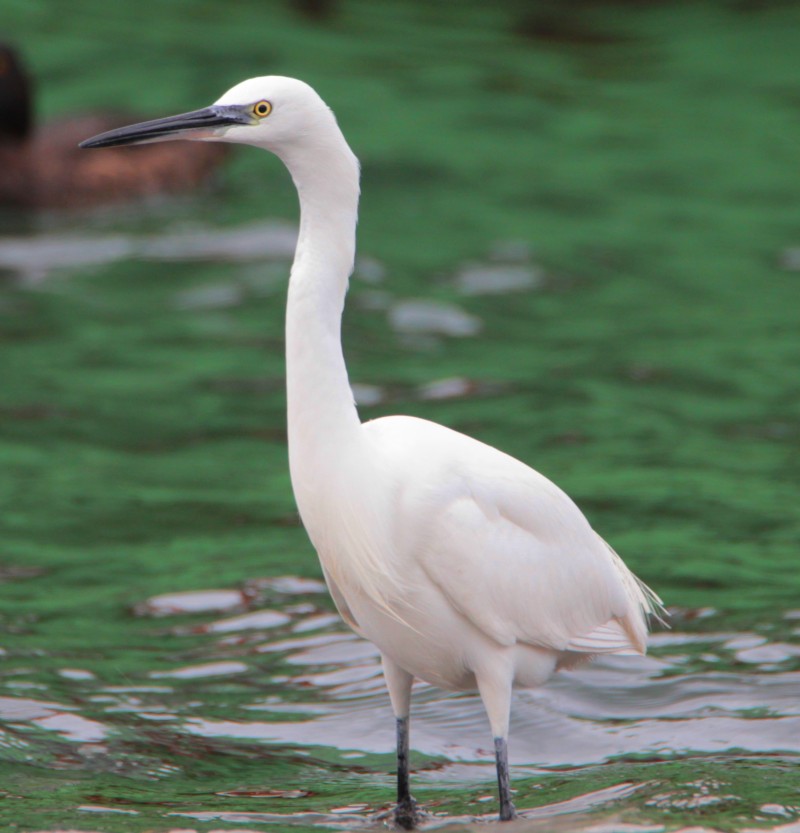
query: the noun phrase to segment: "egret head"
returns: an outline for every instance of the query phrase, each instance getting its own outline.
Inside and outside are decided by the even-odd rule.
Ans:
[[[263,147],[281,155],[284,148],[317,141],[333,127],[338,134],[333,114],[314,90],[302,81],[280,76],[267,76],[247,80],[235,86],[209,107],[179,115],[145,122],[112,130],[86,140],[79,146],[88,148],[138,144],[181,139],[243,143]]]

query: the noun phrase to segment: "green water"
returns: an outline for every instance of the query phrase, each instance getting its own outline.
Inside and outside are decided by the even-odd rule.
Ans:
[[[797,712],[770,702],[771,684],[800,692],[798,597],[800,399],[798,395],[800,274],[781,264],[784,251],[800,244],[800,11],[791,3],[447,3],[343,1],[330,21],[305,20],[281,2],[118,3],[5,0],[2,17],[39,78],[41,116],[112,106],[155,116],[204,106],[241,78],[268,73],[302,76],[327,98],[364,167],[359,250],[386,270],[380,284],[355,280],[343,328],[351,380],[382,388],[383,401],[361,408],[363,419],[400,411],[434,419],[505,449],[560,483],[638,574],[674,608],[678,646],[655,642],[659,670],[647,671],[679,704],[692,684],[764,685],[765,702],[738,707],[757,736],[760,721],[788,743],[731,742],[727,749],[641,742],[636,752],[582,759],[577,739],[571,765],[515,775],[518,806],[536,808],[629,782],[642,788],[595,808],[635,823],[704,824],[728,831],[800,815]],[[233,639],[179,631],[231,613],[159,618],[132,615],[133,607],[160,593],[239,586],[269,576],[319,577],[319,568],[295,513],[286,463],[282,341],[284,290],[269,280],[285,263],[126,259],[50,270],[36,285],[21,283],[11,269],[0,286],[2,533],[0,569],[0,696],[59,705],[104,730],[88,740],[49,720],[59,707],[7,722],[0,737],[0,825],[9,829],[155,830],[271,827],[267,817],[201,818],[170,813],[323,813],[353,804],[363,816],[392,802],[392,755],[365,748],[354,717],[351,759],[327,734],[297,742],[193,734],[191,720],[252,721],[251,705],[274,700],[286,710],[258,712],[258,721],[301,721],[291,707],[343,706],[334,693],[298,678],[290,650],[256,650],[293,637],[292,627],[332,608],[324,594],[287,595],[259,585],[253,605],[287,612],[293,623]],[[1,216],[0,232],[40,239],[236,228],[265,216],[295,221],[295,198],[287,173],[264,153],[244,148],[228,165],[217,190],[172,201],[82,215]],[[491,812],[492,770],[472,764],[452,768],[446,750],[422,745],[414,757],[416,796],[432,810],[454,816]],[[454,304],[483,324],[475,336],[410,338],[394,332],[385,309],[409,297]],[[503,262],[498,250],[543,278],[533,290],[465,296],[455,280],[467,264]],[[241,661],[246,670],[188,681],[152,676],[196,663]],[[475,382],[464,396],[429,400],[420,387],[453,376]],[[606,718],[600,704],[586,720],[636,733],[648,722],[638,712]],[[748,660],[734,634],[777,648],[777,659]],[[185,303],[208,286],[235,291],[233,303]],[[536,701],[524,701],[514,713],[536,712]],[[576,810],[575,826],[595,817]]]

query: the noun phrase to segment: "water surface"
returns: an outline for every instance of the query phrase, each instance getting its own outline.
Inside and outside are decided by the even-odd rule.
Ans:
[[[632,567],[665,598],[673,613],[672,631],[656,633],[648,659],[606,661],[568,673],[515,699],[511,753],[517,804],[530,815],[523,829],[664,830],[692,824],[727,830],[786,824],[799,816],[800,660],[797,338],[798,156],[798,12],[785,3],[585,4],[569,15],[556,4],[439,4],[343,2],[328,21],[303,18],[281,4],[144,3],[106,7],[84,0],[54,26],[55,5],[11,0],[4,9],[40,80],[40,115],[119,105],[149,116],[201,107],[241,78],[266,71],[301,76],[322,90],[364,164],[360,257],[345,321],[346,352],[363,419],[399,411],[442,421],[525,459],[565,488]],[[337,622],[294,508],[286,465],[282,343],[284,287],[297,207],[288,177],[267,155],[242,149],[210,191],[176,200],[76,214],[0,218],[1,468],[3,547],[0,553],[0,821],[8,829],[165,830],[379,828],[393,797],[392,720],[373,651]],[[415,792],[438,824],[460,830],[495,811],[489,732],[475,695],[447,695],[422,685],[416,691],[412,742]]]

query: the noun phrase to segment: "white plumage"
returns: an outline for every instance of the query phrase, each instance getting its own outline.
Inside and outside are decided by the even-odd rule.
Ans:
[[[512,686],[539,686],[557,669],[602,653],[644,653],[648,616],[661,604],[596,533],[569,497],[550,481],[516,459],[455,431],[417,418],[394,416],[360,424],[349,385],[340,339],[341,313],[354,258],[359,186],[359,167],[330,111],[311,87],[292,79],[266,76],[241,83],[206,110],[113,131],[84,143],[93,146],[184,138],[249,143],[272,151],[284,161],[297,187],[301,208],[300,230],[287,303],[287,392],[290,466],[294,491],[303,522],[316,549],[334,601],[346,622],[380,649],[398,726],[398,825],[409,827],[416,822],[415,806],[408,791],[407,754],[410,689],[415,677],[447,689],[479,689],[495,736],[502,819],[514,816],[508,783],[506,742]]]

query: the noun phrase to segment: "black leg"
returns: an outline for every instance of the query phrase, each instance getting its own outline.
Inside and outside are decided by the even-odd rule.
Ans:
[[[396,724],[397,732],[397,805],[395,811],[395,824],[402,829],[409,830],[413,829],[417,826],[418,818],[416,803],[411,796],[409,786],[409,765],[408,761],[409,747],[409,730],[408,717],[403,718],[397,718]]]
[[[511,800],[511,796],[509,776],[507,744],[505,738],[496,737],[494,740],[495,748],[497,773],[500,807],[500,820],[505,821],[510,820],[516,817],[516,810]]]

